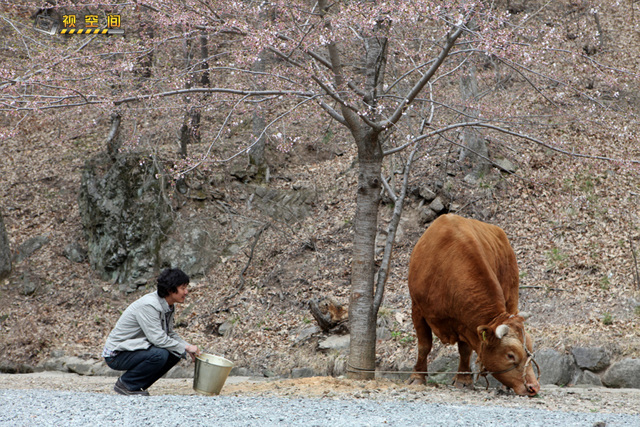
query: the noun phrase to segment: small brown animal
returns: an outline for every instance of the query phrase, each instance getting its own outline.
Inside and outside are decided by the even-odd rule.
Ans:
[[[450,214],[439,216],[428,228],[416,244],[410,259],[408,281],[412,304],[412,318],[418,340],[418,353],[415,370],[408,382],[424,384],[427,370],[427,357],[432,347],[432,331],[445,344],[457,343],[460,356],[458,372],[453,380],[457,387],[473,387],[473,380],[470,367],[470,358],[473,350],[477,353],[479,364],[499,381],[520,395],[534,396],[541,390],[531,365],[532,340],[524,329],[524,319],[518,312],[519,275],[515,254],[508,241],[504,231],[496,226]]]

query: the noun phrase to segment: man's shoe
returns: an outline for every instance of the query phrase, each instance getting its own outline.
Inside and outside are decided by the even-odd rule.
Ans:
[[[114,391],[117,393],[124,395],[134,395],[149,396],[149,394],[146,390],[142,390],[132,391],[126,388],[119,377],[114,386]]]

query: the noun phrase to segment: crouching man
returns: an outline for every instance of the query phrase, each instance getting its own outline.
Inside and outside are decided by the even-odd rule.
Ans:
[[[189,354],[193,361],[200,353],[198,347],[187,343],[173,330],[174,322],[174,303],[183,303],[188,293],[189,276],[179,269],[166,269],[157,277],[157,291],[146,295],[133,302],[122,314],[108,337],[102,354],[107,365],[112,369],[126,372],[119,377],[114,387],[117,393],[125,395],[150,395],[146,390],[166,373],[182,358]]]

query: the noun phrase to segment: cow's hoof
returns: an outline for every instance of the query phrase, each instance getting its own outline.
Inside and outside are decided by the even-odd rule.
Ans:
[[[454,381],[453,385],[457,388],[462,389],[469,390],[473,390],[476,388],[475,387],[472,383],[468,383],[464,382]]]
[[[511,389],[505,386],[501,386],[496,389],[496,394],[498,395],[502,395],[506,396],[510,395],[512,396],[516,395],[514,391]]]
[[[415,377],[411,376],[406,382],[407,385],[425,385],[426,383],[426,379],[423,377]]]
[[[463,389],[468,389],[472,390],[475,389],[473,382],[473,378],[469,375],[457,375],[454,379],[453,384],[456,388]]]

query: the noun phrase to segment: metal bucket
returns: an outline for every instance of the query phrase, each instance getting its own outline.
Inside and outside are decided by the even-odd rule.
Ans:
[[[196,392],[208,395],[215,395],[219,394],[227,378],[229,373],[233,367],[234,363],[222,357],[205,353],[203,353],[195,359],[195,367],[193,388]]]

